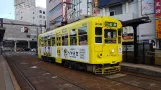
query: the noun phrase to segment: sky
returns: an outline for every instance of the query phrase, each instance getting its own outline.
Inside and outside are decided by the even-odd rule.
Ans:
[[[0,0],[0,18],[3,18],[14,19],[14,0]],[[46,8],[46,0],[36,0],[36,6],[42,7]]]

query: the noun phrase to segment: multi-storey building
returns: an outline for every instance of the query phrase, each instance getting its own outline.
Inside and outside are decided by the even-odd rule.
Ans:
[[[68,0],[67,4],[65,5],[67,6],[66,11],[67,11],[66,14],[68,23],[69,22],[71,21],[71,22],[76,20],[80,18],[82,16],[93,15],[93,0]]]
[[[92,15],[92,0],[46,0],[47,6],[46,4],[47,8],[47,25],[49,26],[47,26],[50,31],[54,26],[61,25],[63,21],[64,22],[69,22],[74,21],[78,19],[79,19],[80,16],[85,15]]]
[[[36,31],[35,26],[24,26],[25,25],[32,25],[32,23],[21,21],[17,20],[3,19],[2,19],[4,23],[8,23],[9,24],[4,24],[3,27],[5,27],[5,32],[3,40],[4,44],[3,43],[4,47],[3,45],[4,49],[3,47],[4,51],[6,49],[11,50],[11,49],[16,51],[19,48],[36,48],[37,46],[37,34],[40,34],[40,32],[37,32],[37,29]],[[23,26],[22,25],[8,25],[12,23],[13,24],[23,24]],[[39,29],[38,31],[41,29],[37,28]]]
[[[47,29],[50,30],[55,26],[57,25],[61,25],[61,23],[63,19],[63,12],[64,14],[63,5],[63,1],[65,0],[61,1],[63,0],[46,0],[47,12]]]
[[[15,20],[18,20],[27,22],[38,25],[45,25],[46,19],[46,9],[41,7],[36,7],[35,4],[35,0],[15,0]],[[42,28],[42,32],[45,31],[45,28]]]

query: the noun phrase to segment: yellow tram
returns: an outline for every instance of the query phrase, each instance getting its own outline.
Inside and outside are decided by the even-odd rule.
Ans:
[[[120,71],[120,65],[119,65],[122,60],[122,39],[121,35],[122,25],[120,21],[114,18],[105,16],[94,16],[96,17],[91,17],[80,20],[64,26],[55,29],[45,33],[39,35],[38,40],[38,57],[43,60],[49,60],[53,61],[57,63],[60,63],[68,67],[86,70],[92,72],[96,74],[110,74],[115,73]]]

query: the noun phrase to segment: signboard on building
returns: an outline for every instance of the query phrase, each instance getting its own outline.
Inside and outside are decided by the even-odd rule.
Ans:
[[[154,0],[141,0],[142,2],[141,6],[142,4],[142,9],[141,10],[143,11],[141,12],[143,16],[144,15],[153,14],[154,12]]]
[[[123,42],[133,41],[134,39],[133,32],[133,28],[128,26],[129,27],[123,27],[122,38]]]
[[[161,20],[156,20],[156,35],[157,39],[161,39]]]
[[[21,32],[28,33],[29,28],[27,27],[21,27]]]
[[[161,0],[155,0],[155,9],[156,23],[156,37],[157,39],[161,39],[161,20],[160,20],[156,18],[160,18],[161,16]]]
[[[157,18],[161,17],[161,0],[155,0],[155,14],[156,18]]]
[[[100,14],[100,9],[98,7],[98,0],[94,0],[94,3],[93,14],[97,14],[95,15]]]

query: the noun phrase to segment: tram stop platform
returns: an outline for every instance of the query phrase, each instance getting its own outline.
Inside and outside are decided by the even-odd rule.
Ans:
[[[122,71],[126,71],[136,73],[144,74],[152,76],[161,77],[161,66],[153,66],[141,64],[135,64],[122,62],[121,65],[121,69]]]
[[[21,90],[12,72],[7,62],[3,56],[1,54],[0,57],[0,90]]]

